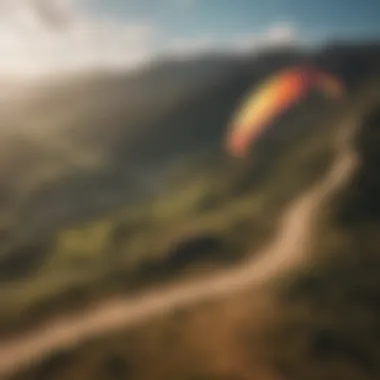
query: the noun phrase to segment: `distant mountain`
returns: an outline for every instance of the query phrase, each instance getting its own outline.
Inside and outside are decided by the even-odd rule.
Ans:
[[[100,73],[36,87],[22,100],[0,110],[0,116],[3,120],[0,143],[1,152],[0,171],[2,221],[4,228],[3,247],[21,241],[44,237],[61,226],[88,219],[125,203],[148,197],[165,188],[165,175],[175,163],[194,160],[209,150],[223,156],[222,146],[226,128],[238,102],[246,91],[265,76],[283,67],[304,62],[314,62],[342,76],[352,88],[380,66],[380,45],[371,44],[367,46],[341,43],[328,45],[315,53],[294,48],[286,48],[245,55],[205,55],[192,60],[173,59],[169,61],[164,59],[133,73]],[[274,154],[266,154],[263,147],[262,162],[271,162]],[[284,135],[280,128],[276,129],[269,142]]]

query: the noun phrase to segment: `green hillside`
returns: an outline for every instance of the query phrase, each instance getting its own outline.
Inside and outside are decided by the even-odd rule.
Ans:
[[[269,239],[284,205],[321,177],[331,161],[331,136],[335,131],[330,126],[339,110],[321,98],[315,97],[300,105],[293,114],[281,121],[258,145],[248,162],[236,162],[226,155],[223,145],[226,128],[235,108],[244,92],[266,74],[286,65],[304,61],[308,55],[292,51],[280,51],[242,59],[223,57],[195,62],[183,68],[180,62],[166,67],[166,62],[139,77],[125,77],[124,82],[107,78],[86,80],[87,85],[73,83],[47,89],[30,103],[18,105],[31,110],[30,119],[34,124],[44,120],[43,131],[51,131],[49,135],[31,135],[39,145],[25,145],[30,150],[25,159],[31,166],[19,170],[28,170],[29,176],[9,184],[14,202],[3,215],[13,215],[12,225],[5,219],[2,237],[4,251],[0,258],[1,296],[5,301],[0,308],[0,329],[4,334],[40,321],[43,317],[92,302],[111,294],[129,292],[155,284],[197,274],[201,268],[209,270],[238,261],[248,252],[253,252]],[[159,113],[136,112],[137,122],[126,111],[128,94],[141,102],[141,109],[153,104],[160,94],[149,94],[159,80],[169,79],[174,70],[179,78],[169,95],[168,105],[158,105]],[[335,55],[328,49],[328,60],[323,50],[306,59],[324,59],[324,65],[341,73],[353,89],[371,69],[350,71],[343,53],[338,48]],[[40,173],[42,163],[53,163],[45,148],[61,154],[61,167],[55,165],[56,177]],[[357,62],[367,62],[367,54],[379,51],[371,45],[366,49],[343,45],[342,51],[357,58]],[[63,125],[46,123],[57,115],[67,115]],[[70,116],[68,107],[75,103],[83,114]],[[41,161],[33,162],[37,147],[42,155]],[[85,147],[91,160],[82,162]],[[216,74],[210,75],[210,67],[218,67]],[[100,99],[105,108],[96,108]],[[15,160],[20,151],[13,149]],[[79,88],[88,94],[76,93]],[[145,121],[146,114],[153,119]],[[74,146],[62,144],[65,140]]]
[[[379,196],[377,176],[378,158],[377,131],[379,127],[380,80],[373,78],[349,99],[346,103],[330,120],[329,128],[321,130],[308,140],[304,139],[283,154],[279,164],[273,167],[267,179],[238,198],[243,209],[253,212],[246,220],[254,243],[258,224],[272,226],[286,201],[300,193],[325,172],[332,156],[325,165],[332,129],[348,115],[354,114],[359,127],[354,143],[361,162],[350,181],[337,195],[329,199],[310,242],[310,253],[313,261],[289,275],[279,279],[268,287],[248,290],[222,300],[204,303],[190,309],[181,309],[129,331],[121,332],[90,341],[72,350],[55,352],[40,365],[35,366],[13,379],[120,379],[153,380],[174,379],[211,380],[276,379],[287,378],[296,380],[313,379],[327,379],[370,380],[379,378],[379,264],[379,215],[377,206]],[[207,226],[217,231],[224,224],[230,240],[234,237],[229,221],[244,217],[239,212],[238,201],[230,194],[227,202],[223,204],[222,213]],[[190,210],[186,206],[185,197],[181,196],[181,201],[173,208],[166,203],[164,209],[175,221],[179,215],[188,217],[198,204],[193,197]],[[197,220],[203,221],[202,214],[197,209]],[[92,224],[92,232],[99,228],[99,224]],[[312,163],[318,163],[320,171]]]

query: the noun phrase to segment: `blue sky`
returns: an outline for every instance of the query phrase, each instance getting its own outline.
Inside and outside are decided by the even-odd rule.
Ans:
[[[40,0],[0,0],[0,77],[45,75],[78,70],[109,69],[119,69],[144,64],[160,54],[194,55],[204,51],[234,49],[241,51],[252,50],[261,46],[284,44],[312,44],[338,38],[354,39],[363,38],[380,39],[380,0],[45,0],[48,5],[63,15],[63,19],[68,21],[64,28],[53,28],[39,9]]]
[[[374,0],[128,0],[92,0],[91,8],[104,15],[108,15],[126,21],[136,19],[148,20],[160,26],[168,35],[173,34],[180,36],[193,37],[212,34],[229,35],[247,33],[258,33],[270,25],[279,22],[286,22],[294,25],[306,41],[318,41],[337,36],[352,38],[380,37],[380,0]]]

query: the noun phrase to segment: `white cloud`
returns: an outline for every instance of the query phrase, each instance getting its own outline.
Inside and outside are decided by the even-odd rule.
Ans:
[[[272,45],[296,42],[297,38],[296,30],[289,24],[276,24],[260,35],[240,35],[225,39],[211,35],[200,38],[186,39],[172,37],[164,39],[159,29],[153,23],[136,21],[128,24],[91,13],[85,6],[87,0],[0,0],[0,76],[37,76],[60,72],[102,67],[115,68],[133,66],[148,60],[160,51],[184,56],[196,54],[211,50],[228,50],[243,51],[264,45]],[[53,29],[48,21],[32,6],[43,1],[50,1],[56,12],[63,17],[66,22],[63,28]],[[177,0],[185,4],[195,0]]]
[[[196,54],[201,54],[208,51],[228,51],[245,53],[265,47],[272,47],[298,44],[300,41],[296,28],[292,24],[284,23],[279,23],[271,26],[263,32],[258,34],[241,34],[235,35],[229,38],[221,38],[218,36],[208,35],[201,38],[174,38],[168,42],[167,50],[181,56],[190,56]]]
[[[30,6],[30,2],[19,0],[3,0],[1,4],[3,8],[0,17],[0,74],[27,75],[35,76],[58,71],[68,71],[91,67],[129,65],[146,59],[154,49],[154,42],[157,34],[153,25],[136,22],[127,25],[98,17],[86,12],[78,6],[68,0],[57,2],[57,5],[65,6],[65,14],[69,20],[67,27],[57,30],[52,30],[48,24]]]
[[[292,24],[286,23],[279,23],[273,27],[268,30],[264,36],[264,40],[269,43],[279,44],[284,43],[290,43],[295,42],[298,38],[297,32]]]

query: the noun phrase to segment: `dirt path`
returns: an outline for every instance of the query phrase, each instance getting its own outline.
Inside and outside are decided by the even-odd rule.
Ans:
[[[27,334],[7,339],[0,343],[0,377],[2,378],[55,350],[74,346],[89,338],[134,325],[182,306],[189,306],[208,299],[225,296],[248,287],[259,285],[293,266],[302,262],[316,215],[323,201],[335,190],[340,188],[351,175],[356,166],[356,157],[348,141],[349,135],[347,131],[355,128],[346,128],[337,140],[337,158],[330,171],[323,180],[302,196],[294,200],[283,214],[283,219],[277,236],[273,242],[251,260],[238,267],[208,278],[174,286],[168,289],[152,291],[143,295],[106,302],[82,312],[63,316]]]

